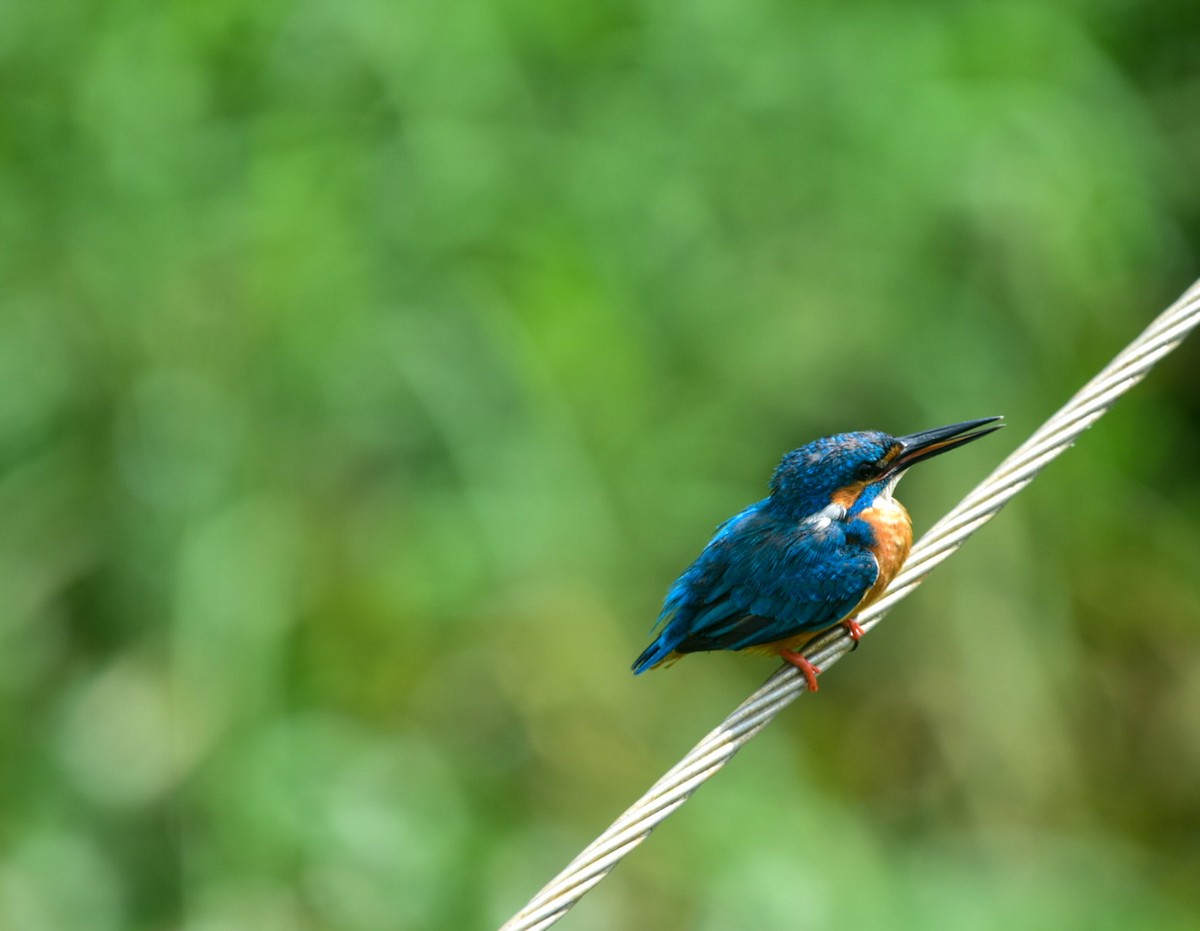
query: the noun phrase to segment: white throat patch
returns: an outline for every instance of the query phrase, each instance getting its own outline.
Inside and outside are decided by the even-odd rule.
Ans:
[[[902,471],[897,473],[888,480],[886,484],[877,497],[887,500],[891,500],[896,486],[899,482],[905,473]]]

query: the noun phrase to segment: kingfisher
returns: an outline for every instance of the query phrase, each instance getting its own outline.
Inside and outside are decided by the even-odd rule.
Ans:
[[[632,665],[636,675],[690,653],[717,650],[743,650],[776,655],[798,668],[815,693],[820,670],[798,652],[809,640],[837,625],[845,626],[856,645],[864,632],[854,616],[881,595],[905,562],[913,541],[910,515],[892,493],[910,466],[966,444],[1001,428],[1001,417],[986,417],[898,437],[877,431],[849,432],[819,439],[786,453],[771,477],[768,496],[723,522],[700,555],[670,587],[655,629],[657,636]]]

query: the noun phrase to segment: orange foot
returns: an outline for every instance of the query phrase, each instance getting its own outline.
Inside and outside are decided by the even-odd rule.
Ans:
[[[860,639],[864,636],[865,632],[864,628],[859,624],[855,618],[851,617],[840,622],[841,626],[845,627],[853,641],[857,644]]]
[[[785,649],[780,651],[780,657],[800,670],[806,681],[810,692],[818,691],[817,677],[821,670],[804,657],[801,653]]]

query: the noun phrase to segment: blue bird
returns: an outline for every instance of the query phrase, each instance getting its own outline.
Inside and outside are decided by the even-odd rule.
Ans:
[[[863,631],[853,616],[879,597],[903,565],[912,545],[911,520],[904,506],[892,496],[897,483],[911,465],[961,446],[1001,428],[1000,417],[988,417],[899,437],[876,431],[845,433],[817,440],[785,454],[770,481],[768,496],[721,524],[709,544],[668,590],[656,628],[658,635],[632,665],[636,675],[690,653],[717,650],[747,650],[778,655],[801,670],[811,691],[816,691],[818,670],[798,650],[811,639],[840,622],[857,642]]]

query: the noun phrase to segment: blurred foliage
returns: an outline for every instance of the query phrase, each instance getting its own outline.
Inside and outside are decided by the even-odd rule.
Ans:
[[[0,4],[0,901],[0,927],[35,931],[472,928],[499,924],[775,667],[765,659],[709,655],[636,680],[629,675],[667,585],[724,517],[759,496],[780,453],[823,433],[869,427],[901,432],[1002,412],[1010,429],[913,474],[902,490],[921,530],[934,520],[1189,283],[1200,263],[1200,21],[1193,3],[792,3],[752,0],[651,4],[210,1]],[[1200,350],[1187,344],[832,673],[820,695],[795,706],[562,923],[564,928],[1196,928],[1200,922]]]

